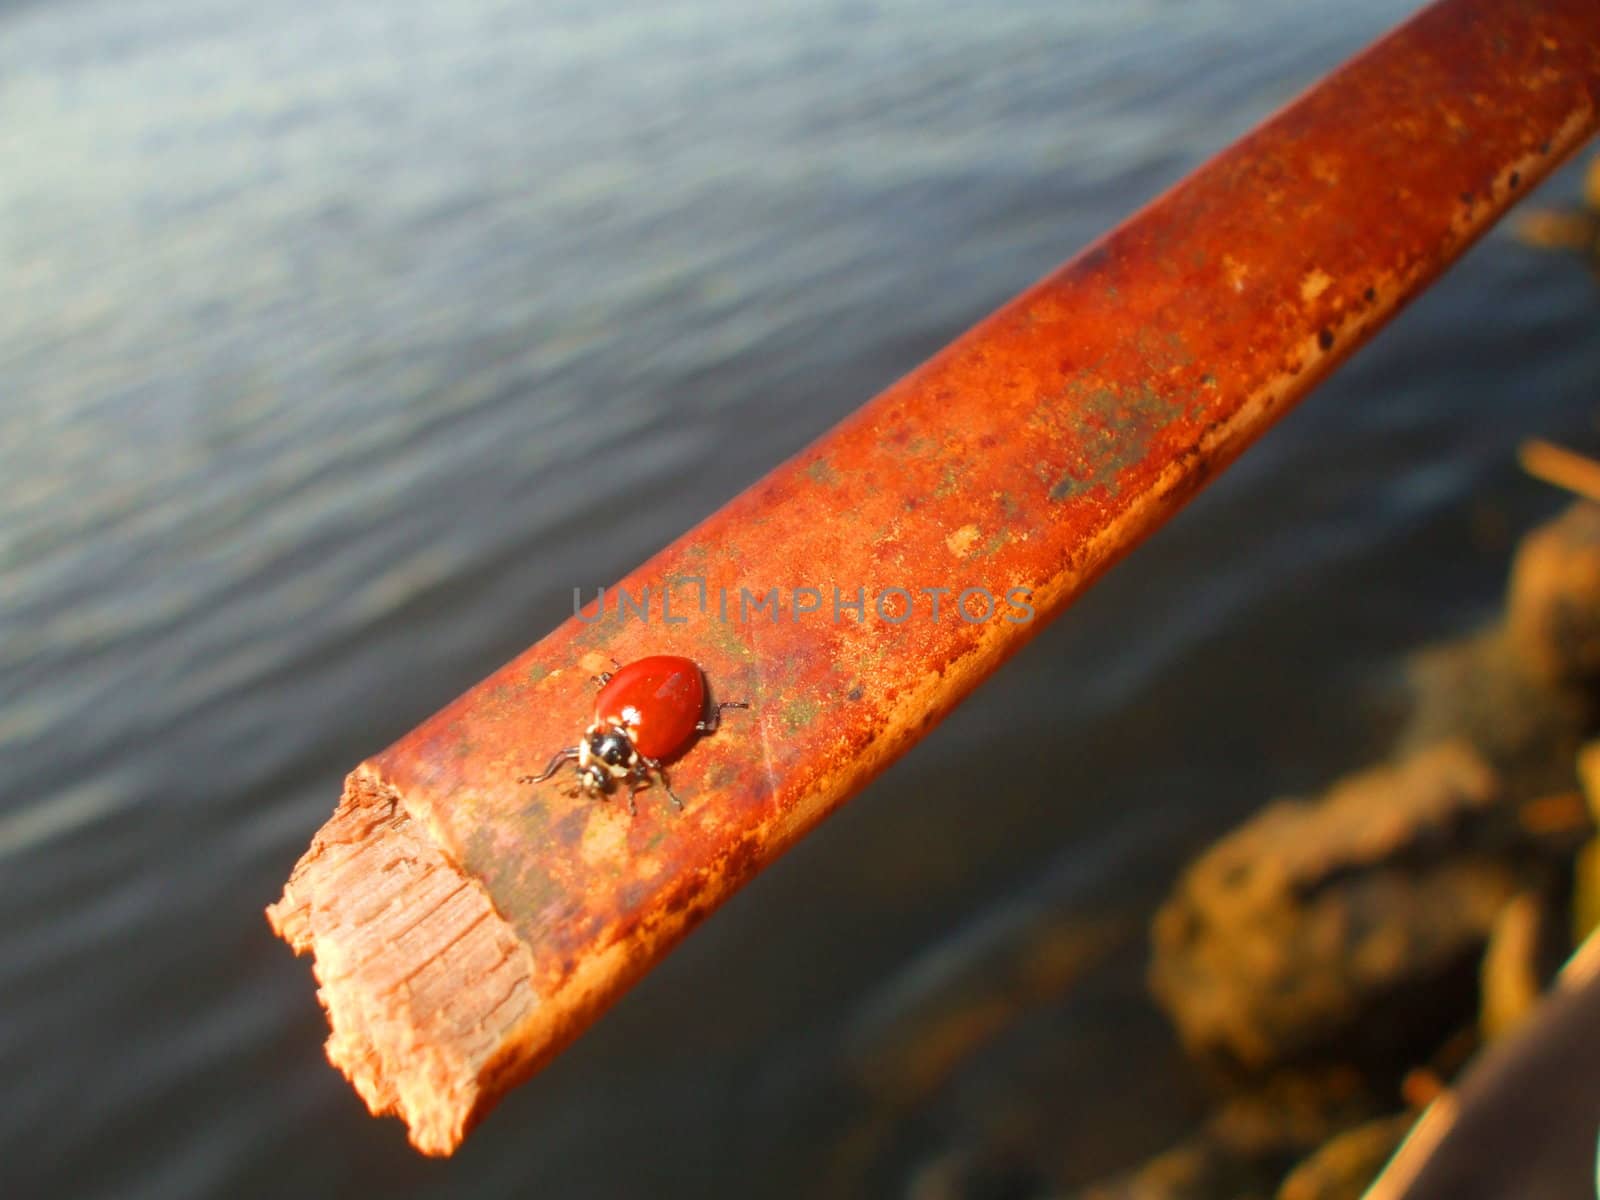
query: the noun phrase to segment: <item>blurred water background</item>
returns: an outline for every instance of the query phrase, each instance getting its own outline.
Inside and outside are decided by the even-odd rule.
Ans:
[[[336,799],[342,775],[566,616],[573,586],[609,582],[1405,15],[1407,0],[1192,0],[843,3],[292,0],[69,0],[0,6],[0,1190],[5,1196],[694,1196],[911,1194],[957,1162],[991,1162],[987,1195],[1028,1196],[1124,1167],[1187,1129],[1204,1099],[1144,997],[1142,922],[1183,859],[1273,794],[1316,787],[1378,747],[1399,653],[1475,622],[1496,604],[1510,535],[1560,503],[1510,466],[1524,432],[1590,446],[1600,370],[1593,283],[1578,265],[1537,257],[1495,234],[1215,486],[880,782],[713,919],[592,1033],[502,1106],[452,1162],[423,1161],[327,1067],[308,967],[270,937],[261,912]],[[1098,969],[932,1075],[893,1061],[914,1015],[1044,928],[1125,931]],[[988,770],[997,752],[1037,766],[1036,779]],[[1577,190],[1569,170],[1544,195]]]

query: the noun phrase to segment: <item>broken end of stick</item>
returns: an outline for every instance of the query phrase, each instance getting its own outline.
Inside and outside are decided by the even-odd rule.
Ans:
[[[326,1056],[350,1081],[374,1115],[396,1114],[407,1124],[412,1145],[427,1155],[449,1155],[496,1100],[548,1057],[552,1032],[532,980],[528,951],[478,883],[460,871],[409,815],[395,790],[364,764],[349,775],[337,809],[298,862],[279,901],[266,909],[270,925],[299,954],[309,954],[331,1029]]]

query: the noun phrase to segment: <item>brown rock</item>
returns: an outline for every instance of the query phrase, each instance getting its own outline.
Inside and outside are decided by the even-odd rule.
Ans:
[[[1510,1031],[1532,1011],[1566,951],[1566,930],[1559,927],[1556,908],[1540,892],[1528,891],[1514,897],[1494,920],[1481,970],[1480,1026],[1484,1040],[1492,1040]]]
[[[1580,786],[1596,824],[1600,824],[1600,740],[1595,740],[1584,745],[1577,755],[1577,774]]]
[[[1256,1071],[1317,1054],[1338,1039],[1342,1053],[1395,1062],[1426,1057],[1426,1044],[1470,1012],[1473,967],[1497,913],[1518,887],[1518,873],[1492,849],[1501,786],[1494,771],[1467,743],[1441,743],[1402,762],[1349,777],[1316,802],[1278,801],[1193,863],[1154,922],[1151,985],[1191,1052],[1211,1062]]]
[[[1589,936],[1600,924],[1600,838],[1594,838],[1584,845],[1575,857],[1573,868],[1572,937],[1575,943]]]
[[[1513,646],[1532,675],[1549,681],[1591,683],[1600,677],[1600,505],[1582,500],[1524,538],[1514,561],[1508,600],[1508,631]]]
[[[1531,799],[1573,787],[1573,758],[1594,724],[1595,702],[1588,688],[1553,682],[1532,672],[1524,655],[1505,630],[1497,628],[1417,653],[1409,662],[1413,712],[1397,743],[1397,752],[1403,756],[1446,740],[1461,738],[1471,742],[1495,769],[1509,799]]]
[[[1205,1136],[1199,1135],[1179,1144],[1126,1175],[1094,1185],[1079,1193],[1078,1200],[1264,1200],[1271,1195],[1270,1184],[1254,1169]]]
[[[1125,1174],[1097,1184],[1080,1193],[1079,1200],[1235,1200],[1272,1196],[1284,1171],[1339,1133],[1371,1118],[1376,1108],[1358,1073],[1336,1067],[1312,1073],[1284,1073],[1271,1078],[1229,1100],[1203,1127],[1175,1146]]]
[[[1277,1194],[1277,1200],[1358,1200],[1413,1126],[1415,1118],[1408,1112],[1365,1123],[1334,1138],[1292,1171],[1284,1180]]]

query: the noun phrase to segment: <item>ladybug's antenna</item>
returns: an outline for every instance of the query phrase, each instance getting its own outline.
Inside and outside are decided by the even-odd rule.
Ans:
[[[567,762],[577,759],[581,753],[578,747],[569,747],[558,752],[553,757],[543,772],[537,775],[526,775],[519,778],[520,783],[538,783],[548,779],[555,774],[558,769]]]

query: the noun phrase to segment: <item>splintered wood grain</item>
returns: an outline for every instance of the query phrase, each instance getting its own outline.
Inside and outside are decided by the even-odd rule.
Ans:
[[[1600,4],[1593,0],[1441,0],[913,372],[620,582],[651,614],[643,620],[610,600],[588,620],[575,617],[351,775],[340,810],[297,870],[273,921],[294,946],[313,954],[333,1030],[328,1050],[375,1110],[402,1115],[420,1149],[446,1154],[495,1099],[581,1030],[702,918],[915,742],[1100,574],[1158,526],[1417,293],[1594,128],[1600,104]],[[581,732],[594,702],[589,676],[611,660],[680,653],[702,664],[718,697],[752,703],[670,766],[684,812],[647,790],[634,819],[625,806],[517,782]],[[978,620],[955,612],[963,589],[985,589],[997,604]]]
[[[298,953],[315,953],[314,969],[332,1030],[327,1045],[328,1059],[346,1075],[373,1113],[403,1115],[419,1150],[441,1154],[460,1142],[473,1115],[483,1110],[483,1088],[495,1080],[505,1032],[523,1025],[538,1006],[526,946],[500,917],[481,886],[457,870],[417,828],[390,790],[360,770],[350,775],[341,803],[292,874],[281,900],[267,911],[271,924]]]

